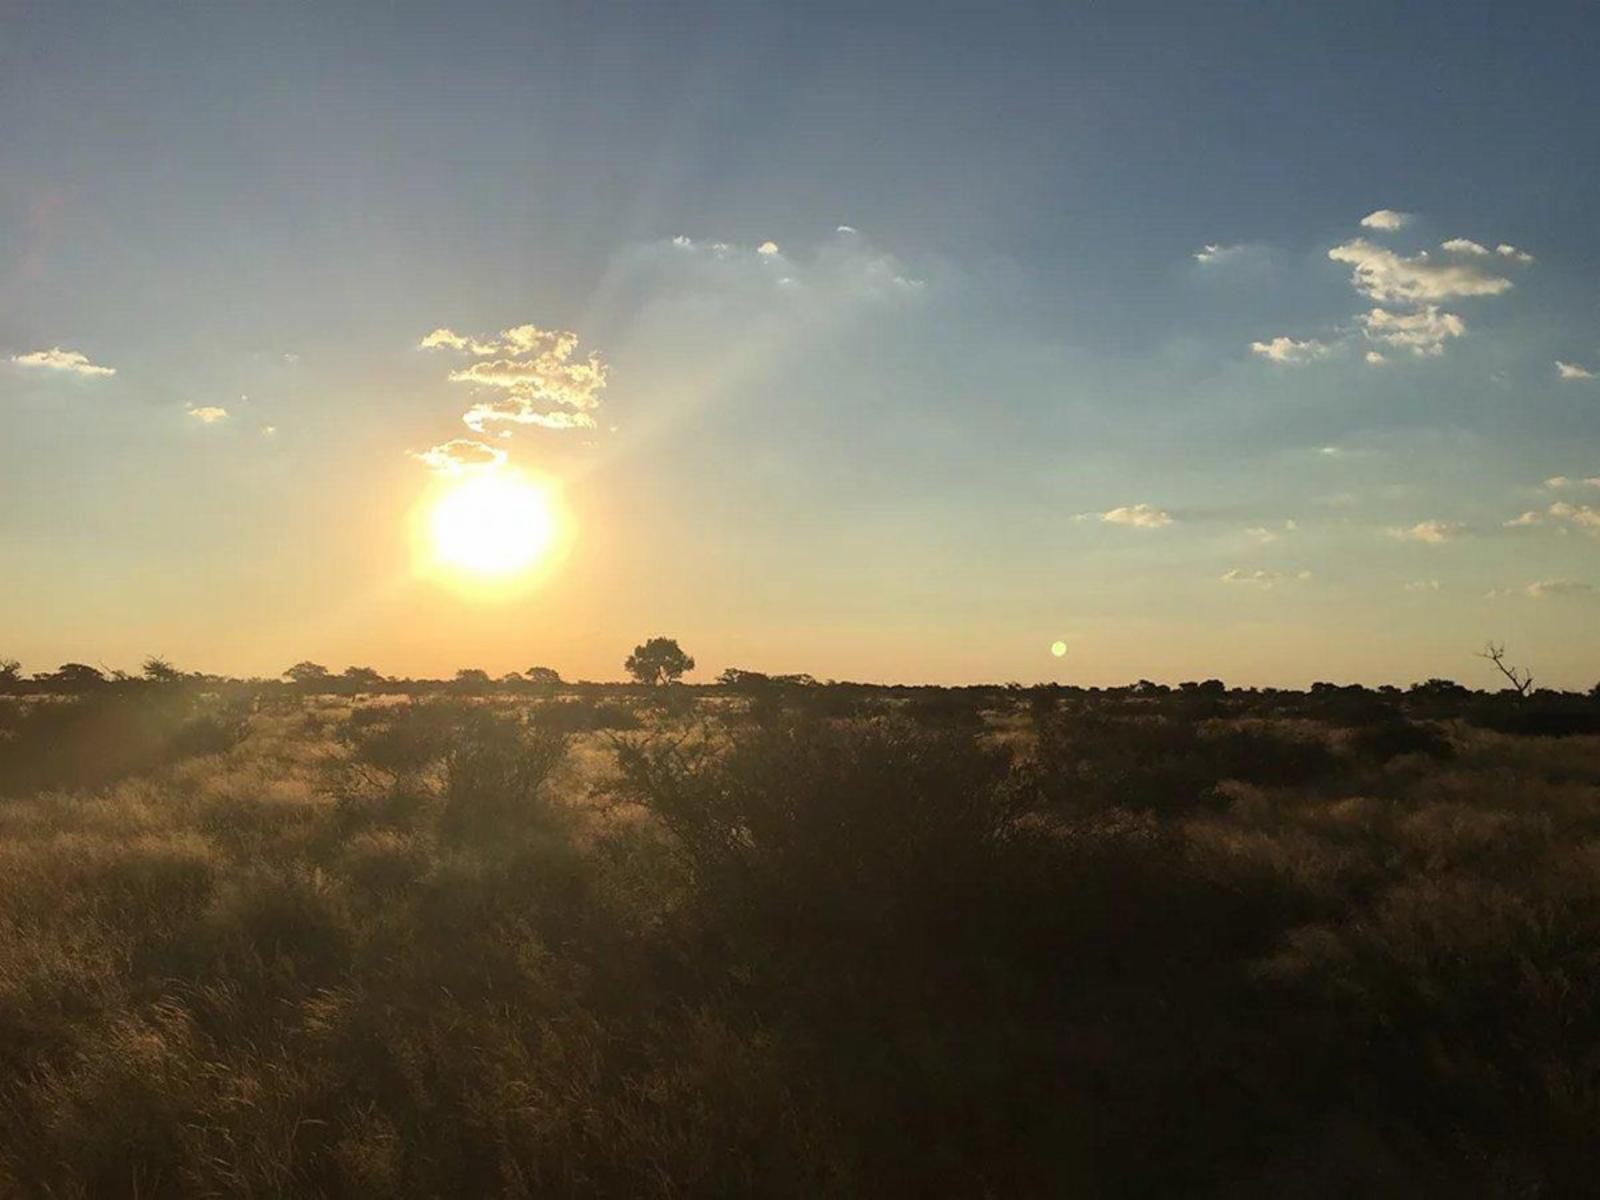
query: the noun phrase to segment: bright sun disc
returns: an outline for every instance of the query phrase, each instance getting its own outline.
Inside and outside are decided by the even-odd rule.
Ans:
[[[516,574],[534,565],[556,540],[556,517],[547,491],[512,472],[500,472],[470,475],[442,494],[432,507],[428,527],[434,557],[440,565],[473,575],[500,577]]]

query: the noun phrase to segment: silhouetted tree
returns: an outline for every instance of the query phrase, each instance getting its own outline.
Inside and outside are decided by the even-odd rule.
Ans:
[[[368,691],[376,689],[387,682],[384,676],[374,668],[359,666],[348,666],[342,674],[342,680],[355,691]]]
[[[527,669],[524,673],[524,677],[529,684],[540,687],[550,688],[560,686],[562,682],[560,675],[556,670],[542,666],[535,666]]]
[[[309,661],[302,661],[292,666],[282,673],[289,682],[308,690],[323,685],[328,681],[330,673],[327,667]]]
[[[1526,696],[1533,683],[1533,676],[1530,670],[1507,667],[1504,662],[1505,648],[1504,644],[1497,645],[1490,641],[1478,656],[1491,662],[1510,683],[1519,697]]]
[[[694,659],[685,653],[674,638],[654,637],[636,647],[625,662],[625,669],[640,683],[658,685],[673,682],[695,667]]]
[[[63,689],[72,691],[83,690],[104,684],[106,676],[101,670],[86,664],[69,662],[62,665],[53,673],[39,677],[42,681]]]
[[[21,680],[21,665],[19,661],[14,659],[0,659],[0,690],[10,690]]]
[[[773,682],[771,676],[763,672],[732,667],[728,667],[718,675],[716,681],[719,685],[732,688],[750,690],[764,688]]]
[[[465,693],[476,694],[487,691],[492,681],[487,671],[475,668],[465,668],[457,671],[454,678],[453,687],[457,690]]]
[[[141,673],[145,679],[153,683],[168,684],[182,681],[184,674],[163,657],[151,655],[145,659],[141,667]]]

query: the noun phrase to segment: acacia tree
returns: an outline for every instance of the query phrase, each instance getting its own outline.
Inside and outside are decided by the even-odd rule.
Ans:
[[[675,639],[657,636],[649,639],[634,649],[625,662],[625,669],[638,682],[651,685],[659,685],[673,682],[695,667],[694,659],[686,654]]]
[[[1490,641],[1478,656],[1492,663],[1509,682],[1519,698],[1527,695],[1533,683],[1532,670],[1509,667],[1504,663],[1505,645]]]
[[[144,660],[141,666],[141,673],[145,679],[153,683],[164,684],[176,683],[183,679],[183,672],[162,657],[152,655]]]
[[[292,666],[283,672],[284,677],[290,682],[307,690],[324,685],[328,681],[330,673],[327,667],[310,661],[302,661]]]
[[[543,666],[534,666],[527,669],[524,673],[525,681],[535,686],[549,688],[560,686],[562,682],[560,675],[556,670]]]

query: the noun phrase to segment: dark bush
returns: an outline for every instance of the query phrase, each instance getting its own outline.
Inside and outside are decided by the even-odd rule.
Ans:
[[[1348,746],[1354,754],[1383,763],[1402,755],[1418,754],[1437,759],[1446,759],[1454,756],[1454,749],[1448,738],[1433,725],[1402,720],[1391,720],[1386,722],[1364,726],[1350,736]]]

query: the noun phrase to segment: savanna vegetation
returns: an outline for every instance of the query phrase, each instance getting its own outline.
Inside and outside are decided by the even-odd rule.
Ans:
[[[1437,680],[1401,690],[1232,691],[1213,680],[1181,687],[894,689],[731,671],[707,688],[664,684],[683,663],[662,647],[636,662],[640,686],[566,684],[549,668],[423,684],[298,663],[286,681],[245,683],[189,676],[155,659],[135,679],[91,668],[0,683],[0,963],[0,1194],[24,1196],[1563,1196],[1591,1194],[1600,1166],[1600,697],[1512,688],[1491,696]]]

